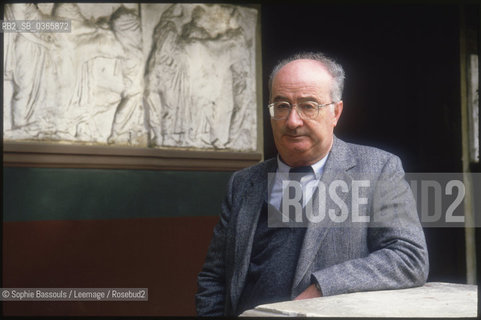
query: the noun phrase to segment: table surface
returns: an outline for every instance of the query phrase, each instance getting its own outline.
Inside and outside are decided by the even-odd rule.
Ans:
[[[477,286],[460,284],[436,282],[430,282],[421,287],[405,289],[361,292],[295,301],[290,301],[261,305],[251,310],[247,310],[239,316],[247,317],[252,316],[259,317],[274,316],[281,317],[444,317],[477,317]]]

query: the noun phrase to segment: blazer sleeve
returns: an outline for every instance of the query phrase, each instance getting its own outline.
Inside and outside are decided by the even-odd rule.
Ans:
[[[398,157],[392,156],[387,161],[374,188],[373,200],[371,206],[371,223],[368,227],[367,234],[368,256],[345,261],[311,273],[312,282],[317,281],[324,296],[363,291],[392,289],[396,289],[423,285],[427,279],[429,267],[427,248],[423,231],[417,213],[415,201],[409,185],[405,180],[401,162]]]
[[[233,174],[228,184],[228,189],[225,200],[222,205],[222,210],[219,222],[214,228],[213,237],[209,246],[205,261],[197,280],[198,286],[198,290],[195,297],[196,301],[196,308],[198,316],[224,316],[226,303],[225,299],[227,289],[225,263],[227,228],[230,216],[232,205],[232,191],[234,176]]]

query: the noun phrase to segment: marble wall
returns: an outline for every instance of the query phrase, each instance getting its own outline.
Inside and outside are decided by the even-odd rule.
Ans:
[[[221,4],[90,4],[86,3],[5,4],[5,20],[71,20],[71,33],[4,33],[4,141],[40,141],[77,143],[206,149],[224,149],[236,151],[252,151],[257,149],[256,52],[255,45],[257,10],[240,6]]]

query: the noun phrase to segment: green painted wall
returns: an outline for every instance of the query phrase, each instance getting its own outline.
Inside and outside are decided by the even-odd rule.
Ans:
[[[204,172],[120,170],[73,169],[29,168],[3,168],[3,221],[73,220],[169,217],[194,216],[215,216],[219,214],[230,172]]]

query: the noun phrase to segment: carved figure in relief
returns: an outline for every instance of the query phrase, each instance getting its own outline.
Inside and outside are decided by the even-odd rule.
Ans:
[[[5,36],[4,77],[4,140],[36,140],[110,144],[124,144],[140,146],[231,149],[236,150],[255,150],[257,137],[254,68],[253,26],[256,18],[254,10],[228,5],[190,4],[171,4],[161,15],[152,33],[152,45],[145,49],[142,28],[147,35],[154,26],[149,22],[141,21],[140,6],[117,4],[94,15],[95,10],[86,4],[68,3],[56,3],[45,6],[29,3],[5,4],[5,18],[11,20],[67,20],[71,22],[71,32],[10,33]]]
[[[11,41],[8,50],[8,64],[6,68],[8,76],[13,82],[13,91],[10,114],[11,118],[11,129],[19,131],[25,136],[35,135],[39,126],[38,121],[42,114],[42,109],[45,105],[45,101],[48,101],[47,96],[48,83],[50,79],[48,72],[44,72],[45,69],[50,69],[53,63],[51,58],[52,38],[52,34],[40,33],[17,33],[9,39],[13,41],[13,49]],[[44,16],[35,4],[28,4],[21,3],[17,4],[10,4],[5,11],[11,16],[6,18],[13,20],[43,20]]]
[[[71,21],[71,33],[18,33],[8,46],[9,56],[4,64],[13,84],[13,91],[10,105],[11,125],[6,135],[21,139],[37,139],[97,142],[106,143],[109,136],[118,143],[146,144],[147,137],[142,106],[142,61],[140,25],[138,15],[122,7],[110,17],[102,17],[97,20],[85,18],[77,3],[55,3],[50,16],[43,14],[35,4],[14,4],[6,6],[9,18],[19,20],[66,19]]]
[[[251,142],[255,136],[255,104],[252,97],[253,87],[247,80],[252,72],[250,68],[250,50],[253,44],[246,41],[244,31],[239,25],[240,14],[235,7],[224,5],[195,5],[192,9],[180,4],[175,4],[163,13],[154,31],[154,44],[149,59],[146,78],[147,89],[146,94],[151,129],[151,141],[153,145],[162,146],[180,145],[185,147],[254,149]]]
[[[63,111],[57,115],[57,133],[60,137],[68,140],[75,139],[82,141],[99,142],[106,142],[110,133],[116,107],[120,101],[120,95],[124,87],[120,64],[120,60],[124,55],[123,48],[106,22],[102,20],[94,22],[85,18],[76,3],[55,3],[52,13],[54,17],[72,20],[72,32],[61,34],[60,48],[57,52],[57,60],[60,67],[57,76],[57,82],[60,87],[56,96],[58,106],[62,106]]]
[[[161,146],[188,145],[186,132],[189,126],[183,124],[191,122],[182,112],[193,106],[190,100],[190,90],[188,81],[187,66],[188,62],[178,39],[178,28],[175,19],[183,16],[182,6],[173,5],[163,13],[153,32],[153,46],[147,63],[146,74],[146,89],[144,94],[149,117],[150,133],[151,144]]]
[[[13,91],[13,75],[15,67],[15,41],[17,34],[12,32],[5,32],[3,35],[4,42],[3,69],[3,81],[4,79],[3,88],[3,125],[4,131],[10,131],[12,128],[12,106],[11,106]],[[5,20],[13,20],[15,19],[11,5],[4,5],[4,14]]]
[[[132,10],[122,6],[113,13],[110,22],[115,35],[122,46],[125,54],[122,63],[122,73],[124,81],[124,89],[121,95],[121,99],[117,107],[114,117],[111,133],[109,139],[109,143],[125,143],[139,145],[147,145],[147,132],[145,122],[145,114],[143,104],[143,73],[142,48],[142,38],[139,16]]]

